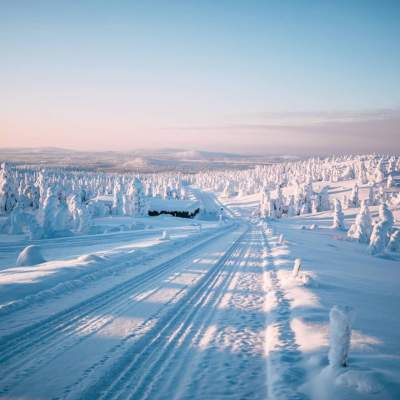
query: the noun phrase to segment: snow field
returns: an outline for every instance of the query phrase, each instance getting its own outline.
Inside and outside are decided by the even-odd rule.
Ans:
[[[400,357],[398,341],[400,322],[396,317],[399,304],[399,183],[400,158],[393,156],[364,155],[320,158],[258,166],[250,170],[209,171],[191,175],[165,173],[143,176],[81,173],[58,170],[19,170],[5,165],[0,172],[0,209],[1,216],[0,270],[0,398],[187,399],[308,399],[312,400],[361,399],[398,399],[400,392]],[[177,198],[201,206],[196,220],[144,216],[149,199],[172,206]],[[14,267],[19,252],[29,245],[41,245],[46,263],[23,256],[19,267]]]

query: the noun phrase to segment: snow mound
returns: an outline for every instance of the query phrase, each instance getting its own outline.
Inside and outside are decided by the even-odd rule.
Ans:
[[[319,285],[318,277],[316,273],[312,271],[297,271],[296,275],[291,271],[281,270],[278,274],[281,281],[281,285],[285,288],[289,289],[295,287],[299,287],[303,286],[308,287],[318,287]]]
[[[350,370],[339,375],[335,380],[336,385],[355,389],[358,392],[364,394],[374,394],[378,393],[382,390],[382,386],[378,383],[376,381],[372,375],[368,373],[363,371]]]
[[[30,245],[23,249],[20,253],[18,257],[16,262],[16,266],[30,266],[46,262],[41,252],[41,248],[38,246],[34,245]]]
[[[85,254],[87,255],[83,255],[79,257],[78,256],[78,261],[87,263],[94,262],[99,262],[104,261],[104,257],[99,256],[95,254]]]

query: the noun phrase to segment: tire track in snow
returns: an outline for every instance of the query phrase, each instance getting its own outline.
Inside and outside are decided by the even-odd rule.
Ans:
[[[181,399],[187,381],[192,379],[191,375],[186,377],[184,371],[188,371],[192,369],[191,364],[195,356],[192,352],[198,352],[210,326],[219,312],[218,308],[232,283],[241,265],[251,252],[252,244],[248,244],[249,231],[247,231],[242,238],[238,248],[223,265],[219,277],[211,288],[208,288],[208,294],[203,303],[195,313],[193,320],[176,334],[175,347],[168,358],[163,362],[154,362],[155,367],[155,374],[150,384],[146,389],[146,395],[141,398],[148,399],[159,398],[161,394],[166,396],[170,399]],[[210,370],[214,367],[210,365]],[[190,398],[194,398],[191,393]]]
[[[122,272],[128,268],[133,267],[131,263],[125,260],[114,262],[111,269],[108,265],[106,269],[104,264],[99,268],[91,269],[74,276],[68,280],[64,280],[54,285],[23,297],[17,300],[6,303],[0,305],[0,316],[10,314],[21,310],[28,307],[33,303],[37,304],[47,300],[50,298],[65,294],[81,288],[87,284],[113,274]],[[142,254],[141,250],[136,250],[135,257],[139,257],[133,264],[137,265],[161,256],[168,253],[171,250],[162,248],[159,252],[154,253],[150,255]],[[209,233],[191,236],[185,239],[181,239],[174,243],[185,246],[200,238],[207,237]]]
[[[0,343],[0,362],[2,366],[2,374],[0,382],[0,394],[7,393],[11,387],[39,367],[41,363],[48,362],[55,354],[66,350],[78,344],[104,327],[110,320],[100,320],[104,314],[108,314],[110,305],[118,304],[123,296],[134,294],[138,290],[150,284],[172,270],[179,264],[203,250],[206,246],[238,227],[234,225],[205,240],[168,261],[160,264],[118,285],[52,317],[7,338],[3,338]],[[71,337],[75,340],[67,346],[60,347],[61,344]],[[78,332],[85,332],[82,336],[77,337]],[[90,319],[94,315],[99,317]]]
[[[264,246],[263,237],[259,227],[254,227],[248,236],[249,248],[242,261],[239,265],[229,286],[220,308],[212,322],[213,332],[209,332],[210,337],[204,350],[195,364],[195,371],[191,373],[191,382],[183,394],[177,394],[176,399],[190,399],[201,393],[204,398],[233,399],[239,398],[254,399],[265,399],[267,390],[266,366],[264,352],[265,330],[266,321],[264,307],[265,300],[264,283],[264,276],[265,268],[263,256]]]
[[[285,400],[289,399],[294,400],[304,400],[308,398],[298,389],[305,380],[305,372],[299,364],[302,360],[302,355],[296,342],[295,334],[290,326],[291,319],[290,302],[286,297],[285,291],[281,287],[275,264],[275,257],[272,253],[273,248],[276,247],[277,238],[273,236],[271,231],[263,229],[263,233],[265,246],[265,259],[268,265],[269,285],[267,289],[270,302],[274,303],[271,308],[268,315],[268,327],[266,337],[266,345],[268,381],[268,398]]]
[[[224,284],[214,291],[219,280],[224,272],[224,267],[229,260],[237,251],[243,252],[238,248],[247,233],[247,229],[231,246],[220,259],[195,286],[190,289],[187,295],[157,321],[155,326],[143,337],[137,341],[125,351],[123,356],[105,376],[101,377],[97,383],[80,395],[85,398],[107,399],[120,398],[124,399],[129,398],[136,399],[149,398],[152,389],[151,382],[158,381],[155,377],[167,368],[170,361],[174,356],[178,343],[181,349],[187,348],[182,342],[193,337],[190,327],[197,320],[201,322],[204,316],[204,305],[210,297],[217,296],[223,292]],[[221,279],[226,282],[230,274]]]

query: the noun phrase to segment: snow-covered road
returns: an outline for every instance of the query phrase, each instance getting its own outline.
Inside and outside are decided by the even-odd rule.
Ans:
[[[153,235],[124,233],[116,237],[126,243],[101,255],[91,255],[83,259],[53,261],[32,269],[17,268],[0,271],[1,295],[9,303],[2,303],[0,309],[0,398],[17,399],[291,399],[323,398],[315,390],[321,386],[319,374],[326,366],[327,326],[321,324],[328,315],[327,308],[322,307],[316,293],[330,296],[329,285],[313,286],[314,273],[305,271],[305,280],[297,280],[290,275],[293,258],[290,253],[308,232],[279,223],[266,223],[250,219],[254,203],[248,201],[225,206],[232,216],[227,222],[201,230],[196,224],[175,229],[175,238],[155,243]],[[323,399],[360,398],[377,393],[383,399],[392,399],[391,395],[380,390],[366,372],[361,378],[346,378],[344,391],[335,394],[337,383],[331,384],[331,392]],[[195,192],[207,210],[219,210],[220,204],[212,193]],[[354,335],[354,346],[374,346],[379,340],[357,331]],[[347,386],[356,385],[364,384],[358,398]],[[294,234],[300,237],[289,244],[279,236],[281,231],[289,238]],[[309,232],[318,236],[320,245],[332,247],[331,241],[323,242],[323,233]],[[316,379],[317,385],[304,387],[310,376]],[[93,238],[91,242],[100,245],[103,238]],[[75,238],[77,253],[81,251]],[[65,263],[73,264],[64,270]],[[311,243],[307,253],[313,252]],[[48,243],[56,249],[55,242]],[[305,261],[309,254],[302,254]]]
[[[266,247],[262,227],[243,221],[239,221],[209,235],[202,241],[166,261],[152,265],[133,277],[100,290],[95,287],[86,288],[86,297],[78,291],[70,296],[79,300],[69,307],[56,307],[57,298],[52,299],[51,305],[29,306],[6,315],[3,321],[15,326],[11,329],[4,329],[0,344],[0,362],[2,366],[0,381],[0,395],[12,398],[21,398],[28,394],[30,398],[132,398],[136,399],[229,398],[237,398],[238,392],[245,398],[265,398],[267,393],[266,366],[264,350],[266,324],[264,283]],[[26,316],[31,313],[41,315],[43,319],[36,323]],[[48,315],[43,318],[43,310],[46,306]]]
[[[139,393],[135,398],[145,397],[153,391],[165,392],[166,384],[174,393],[177,385],[172,376],[179,378],[182,368],[177,368],[177,359],[183,361],[192,352],[200,353],[214,323],[212,319],[206,323],[217,310],[238,268],[254,246],[251,239],[253,230],[245,224],[238,224],[230,229],[223,230],[165,262],[151,267],[134,277],[98,293],[37,323],[26,326],[3,337],[0,344],[0,359],[2,370],[0,381],[1,395],[14,398],[28,394],[32,398],[48,398],[83,397],[97,398],[104,392],[104,399],[120,395],[124,398],[129,397],[131,393]],[[22,314],[29,314],[29,307],[6,317],[18,321],[22,325]]]

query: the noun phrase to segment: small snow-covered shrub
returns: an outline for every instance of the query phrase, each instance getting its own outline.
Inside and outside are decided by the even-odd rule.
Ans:
[[[170,238],[169,232],[165,230],[162,235],[161,240],[169,240]]]
[[[34,245],[30,245],[23,249],[20,253],[17,259],[16,264],[18,266],[29,266],[39,264],[45,262],[46,262],[41,252],[41,248],[38,246]]]
[[[295,277],[297,277],[300,271],[301,267],[301,260],[300,258],[296,258],[294,264],[292,272],[292,276]]]
[[[351,333],[351,309],[348,307],[333,306],[329,316],[330,321],[329,328],[329,340],[330,346],[328,356],[330,366],[334,368],[341,367],[346,367],[350,347]]]

